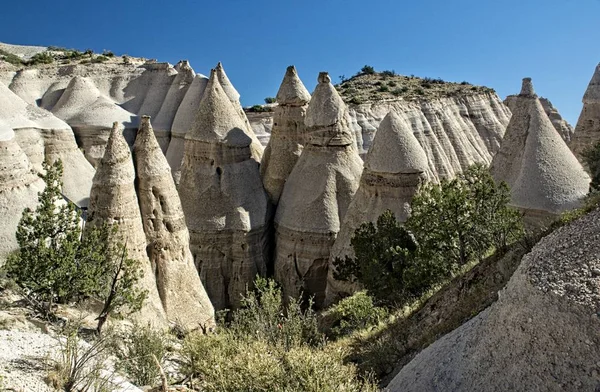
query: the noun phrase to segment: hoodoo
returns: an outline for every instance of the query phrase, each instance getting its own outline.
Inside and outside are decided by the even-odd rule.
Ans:
[[[252,142],[250,146],[252,158],[260,163],[263,155],[264,148],[258,139],[253,130],[243,109],[239,100],[240,95],[229,79],[220,61],[216,67],[216,74],[223,90],[241,119],[243,121],[245,130],[252,139]]]
[[[144,275],[139,284],[148,294],[141,311],[136,315],[139,321],[159,327],[166,325],[166,318],[158,292],[155,277],[155,268],[151,265],[146,252],[146,238],[143,227],[138,200],[135,189],[135,171],[129,147],[124,138],[117,122],[114,122],[104,156],[100,161],[93,182],[90,198],[90,202],[87,225],[118,224],[118,234],[111,240],[125,244],[128,257],[139,262],[142,267]]]
[[[587,150],[592,147],[600,141],[600,64],[598,64],[585,93],[583,99],[583,107],[576,126],[575,131],[570,144],[570,148],[581,162],[583,161],[583,153]]]
[[[197,73],[191,85],[188,89],[176,113],[171,129],[171,139],[166,154],[167,160],[171,168],[173,177],[176,185],[179,184],[181,172],[181,164],[183,159],[185,138],[187,133],[193,124],[196,113],[208,82],[208,77]]]
[[[268,198],[261,181],[258,164],[251,156],[251,138],[244,123],[219,83],[216,70],[212,70],[210,78],[197,112],[195,123],[186,136],[179,192],[190,236],[190,247],[202,281],[216,310],[239,306],[241,297],[252,284],[257,275],[265,275],[268,246],[266,228],[267,222]]]
[[[158,292],[168,319],[187,329],[193,329],[199,326],[214,326],[214,310],[197,273],[189,247],[189,233],[186,226],[180,200],[171,175],[171,170],[166,159],[161,150],[155,136],[148,116],[143,115],[134,146],[137,180],[137,188],[142,219],[147,245],[146,249],[155,273]]]
[[[348,283],[335,280],[333,274],[333,262],[337,257],[342,259],[346,256],[354,256],[350,242],[355,230],[364,222],[376,222],[378,217],[387,210],[391,210],[399,222],[404,222],[410,214],[410,204],[414,195],[422,183],[427,180],[428,164],[427,155],[415,137],[409,125],[404,122],[396,112],[390,112],[381,123],[379,129],[375,135],[372,145],[365,159],[364,168],[360,181],[359,187],[349,206],[339,233],[332,248],[330,260],[326,303],[330,304],[337,301],[343,296],[351,294],[355,291],[356,287]]]
[[[0,266],[8,254],[18,248],[15,233],[25,207],[34,209],[38,201],[38,193],[44,189],[44,181],[37,176],[31,165],[27,156],[16,141],[14,132],[10,126],[0,120],[0,214],[3,218],[3,223],[0,232]]]
[[[543,225],[564,211],[578,207],[588,191],[590,179],[555,128],[546,114],[534,90],[530,78],[525,78],[518,98],[500,150],[492,162],[491,171],[496,181],[504,181],[511,187],[511,204],[525,213],[525,222],[533,227]]]
[[[315,304],[320,307],[324,304],[330,251],[351,200],[357,190],[363,163],[358,154],[354,133],[350,128],[348,109],[332,84],[329,75],[323,71],[318,78],[318,84],[314,92],[306,114],[306,140],[304,148],[284,187],[275,217],[276,235],[275,278],[282,286],[285,296],[299,297],[301,293],[315,297]]]
[[[285,183],[300,155],[304,144],[304,121],[311,96],[298,76],[294,66],[289,66],[277,94],[277,101],[278,105],[275,109],[273,126],[269,142],[264,152],[261,168],[261,175],[263,179],[263,183],[272,203],[277,205]]]

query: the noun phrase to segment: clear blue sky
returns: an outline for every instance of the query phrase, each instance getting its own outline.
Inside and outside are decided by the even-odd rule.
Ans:
[[[196,71],[205,74],[220,60],[240,94],[244,105],[260,104],[265,96],[274,96],[287,66],[294,63],[307,87],[313,91],[318,71],[329,71],[334,81],[341,75],[351,76],[367,63],[379,70],[392,69],[397,72],[486,85],[495,88],[501,97],[519,92],[521,77],[532,76],[538,95],[547,96],[570,122],[575,123],[579,115],[582,95],[600,58],[600,0],[420,0],[409,1],[391,0],[216,0],[212,1],[104,0],[90,1],[4,0],[0,20],[0,41],[14,44],[51,45],[98,51],[108,49],[118,54],[146,57],[174,63],[180,59],[188,59]]]

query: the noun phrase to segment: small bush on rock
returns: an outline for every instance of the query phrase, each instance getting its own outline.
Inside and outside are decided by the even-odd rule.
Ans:
[[[327,332],[329,336],[336,338],[341,336],[348,335],[355,331],[376,325],[382,321],[386,316],[387,312],[384,308],[375,306],[373,298],[368,295],[366,291],[359,291],[351,296],[343,299],[324,313],[324,321],[327,325]]]
[[[361,74],[370,75],[371,75],[375,74],[375,70],[374,67],[367,65],[366,65],[362,67],[360,71]]]
[[[265,103],[268,104],[276,103],[277,101],[275,97],[266,97],[264,100]]]
[[[583,157],[585,163],[589,169],[591,176],[592,180],[590,184],[590,191],[600,192],[600,141],[593,146],[584,152]]]
[[[33,56],[27,63],[29,65],[46,64],[50,64],[54,62],[54,59],[52,55],[46,52],[41,52],[43,53],[38,53]]]

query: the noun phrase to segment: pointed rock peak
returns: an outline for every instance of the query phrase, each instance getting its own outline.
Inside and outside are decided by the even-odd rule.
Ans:
[[[521,91],[519,95],[522,96],[527,96],[532,97],[536,96],[532,82],[532,78],[526,77],[528,78],[523,78]]]
[[[596,103],[600,102],[600,64],[598,64],[586,91],[583,98],[583,103]]]
[[[129,147],[123,135],[122,131],[121,126],[118,122],[114,122],[109,137],[104,155],[102,159],[102,163],[116,162],[121,160],[125,156],[129,156],[130,152]]]
[[[170,167],[162,151],[154,133],[151,123],[151,116],[142,116],[133,148],[134,148],[137,174],[140,178],[155,175],[162,172],[171,173]]]
[[[182,70],[192,70],[192,68],[188,60],[180,60],[174,67],[178,72]]]
[[[307,110],[305,122],[307,127],[313,127],[317,126],[324,127],[333,125],[341,122],[344,117],[347,113],[347,108],[340,95],[331,83],[331,80],[327,72],[321,72],[318,77],[318,84],[313,93],[310,104]]]
[[[240,99],[240,95],[234,87],[226,74],[221,62],[218,63],[215,69],[220,84],[221,84],[222,88],[231,102],[236,102]]]
[[[427,171],[428,167],[428,160],[425,152],[415,137],[409,124],[404,121],[396,112],[390,111],[382,121],[376,133],[371,147],[365,159],[365,168],[373,172],[382,173],[401,174],[423,173]]]
[[[221,85],[218,79],[218,70],[213,69],[198,109],[194,125],[186,138],[204,141],[217,141],[236,146],[248,146],[252,139],[244,132],[245,126],[243,121],[236,111]]]
[[[295,68],[294,65],[287,67],[286,73],[278,91],[276,98],[279,105],[292,105],[301,106],[307,104],[311,98],[310,94],[300,79]]]
[[[141,116],[140,124],[138,128],[136,139],[136,143],[137,145],[138,139],[141,141],[146,141],[146,139],[150,136],[154,136],[153,127],[152,129],[151,120],[151,116],[146,115],[142,115],[144,116]]]

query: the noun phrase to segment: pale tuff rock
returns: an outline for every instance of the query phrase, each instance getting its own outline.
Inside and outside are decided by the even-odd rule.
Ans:
[[[63,184],[63,192],[66,197],[80,206],[87,206],[89,194],[94,174],[94,169],[87,161],[77,146],[73,132],[67,124],[47,111],[26,103],[4,85],[0,83],[0,119],[15,131],[16,141],[24,151],[34,169],[39,173],[42,169],[42,161],[52,162],[56,159],[61,159],[64,167]]]
[[[399,222],[404,222],[410,214],[410,204],[414,195],[421,184],[427,180],[428,165],[427,156],[409,127],[396,112],[390,112],[381,123],[364,163],[364,170],[361,177],[359,187],[349,206],[339,233],[331,250],[326,297],[326,303],[330,304],[335,302],[343,296],[349,295],[356,291],[357,286],[349,283],[335,280],[333,275],[334,269],[333,261],[337,258],[354,257],[350,241],[356,229],[365,222],[376,222],[379,216],[387,210],[391,210]]]
[[[170,87],[154,122],[155,133],[159,135],[164,133],[171,134],[174,120],[179,107],[193,82],[195,77],[195,73],[187,61],[180,61],[175,67],[177,73]],[[169,140],[167,139],[161,145],[162,151],[166,153]]]
[[[235,110],[244,123],[244,128],[253,140],[250,146],[252,158],[260,164],[264,152],[264,148],[254,133],[253,129],[248,120],[239,100],[240,95],[230,81],[220,61],[215,68],[218,79],[226,95],[229,99]]]
[[[542,239],[523,260],[504,290],[500,292],[498,301],[473,319],[441,338],[417,355],[393,380],[388,387],[391,392],[444,390],[453,391],[596,391],[600,385],[600,274],[600,211],[597,210]]]
[[[172,178],[170,167],[156,140],[149,117],[143,115],[134,146],[134,151],[137,176],[137,188],[142,219],[147,245],[146,249],[155,275],[160,298],[168,319],[187,329],[214,326],[214,310],[197,273],[189,247],[189,233],[187,229],[180,200]]]
[[[572,126],[564,119],[562,117],[558,111],[547,98],[539,97],[540,102],[545,112],[548,116],[552,123],[554,127],[562,137],[568,145],[573,135],[574,131]],[[518,95],[508,95],[504,101],[504,103],[511,111],[515,110],[515,105],[518,100]]]
[[[135,189],[135,171],[129,147],[122,135],[119,124],[115,121],[110,135],[104,156],[99,163],[91,191],[87,225],[118,224],[118,235],[114,237],[112,241],[125,244],[128,257],[139,262],[142,267],[144,275],[139,284],[142,289],[147,290],[148,294],[141,311],[134,316],[140,321],[158,327],[166,326],[166,318],[158,291],[154,271],[151,265],[146,252],[146,238],[143,227],[138,200]]]
[[[262,146],[266,147],[270,139],[274,121],[273,116],[273,112],[257,112],[249,111],[246,107],[245,111],[246,115],[254,133],[256,135]],[[267,105],[274,111],[278,105],[276,104]]]
[[[114,120],[120,123],[127,129],[132,129],[138,124],[134,114],[126,111],[100,92],[91,79],[79,76],[75,76],[69,83],[60,98],[52,108],[53,114],[65,121],[72,127],[88,160],[92,165],[97,166],[99,161],[103,156],[106,144]]]
[[[600,64],[598,64],[585,93],[583,99],[583,107],[578,120],[573,137],[569,146],[578,159],[583,163],[583,153],[597,144],[600,140]]]
[[[261,174],[264,186],[273,204],[277,204],[285,183],[296,163],[303,149],[304,123],[307,108],[311,97],[298,76],[294,66],[289,66],[287,70],[278,92],[277,97],[278,106],[274,110],[274,123],[271,133],[271,137],[264,153],[261,168]]]
[[[265,276],[268,244],[266,231],[268,207],[268,199],[261,182],[258,164],[251,156],[251,138],[244,123],[217,80],[217,72],[213,70],[197,112],[195,123],[186,136],[179,191],[190,235],[190,247],[202,281],[216,310],[239,306],[241,297],[252,284],[257,274]]]
[[[24,208],[35,208],[38,200],[38,193],[44,189],[44,182],[33,170],[28,158],[16,141],[15,134],[9,125],[0,120],[0,214],[3,218],[3,223],[0,232],[0,266],[11,251],[18,248],[15,234],[19,222]]]
[[[327,73],[321,73],[306,114],[306,142],[301,155],[289,176],[280,199],[275,219],[276,232],[275,277],[282,286],[285,296],[299,297],[301,292],[308,296],[314,296],[316,306],[322,306],[325,298],[329,258],[331,249],[351,200],[357,190],[363,163],[358,154],[353,131],[349,127],[348,109],[331,83]]]
[[[588,191],[590,179],[551,123],[535,93],[530,78],[525,78],[523,84],[523,89],[517,100],[501,149],[492,162],[491,171],[496,181],[504,181],[511,187],[511,204],[526,212],[526,222],[533,225],[544,224],[542,216],[547,214],[548,220],[564,211],[578,207]]]
[[[181,165],[183,158],[185,136],[193,124],[196,113],[208,82],[208,78],[202,74],[197,74],[187,91],[178,109],[172,124],[171,133],[171,139],[166,154],[167,159],[172,170],[172,174],[176,185],[179,184],[181,172]]]

